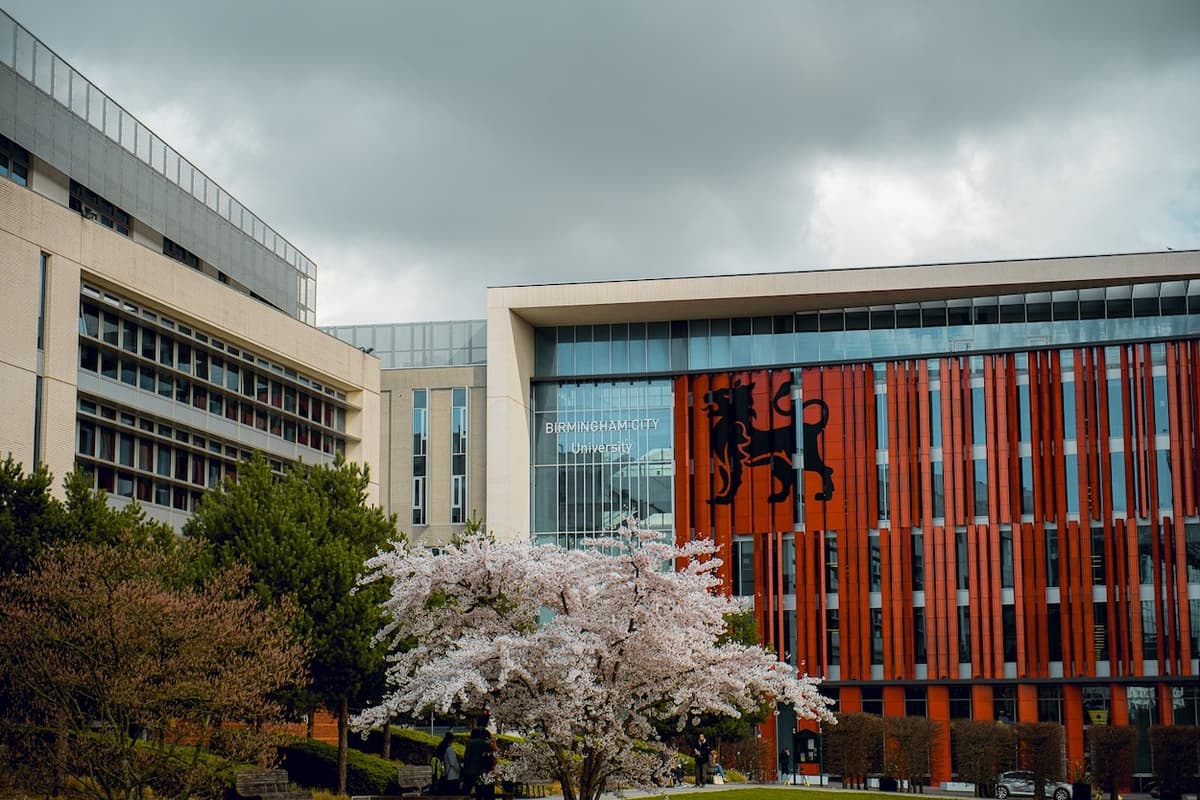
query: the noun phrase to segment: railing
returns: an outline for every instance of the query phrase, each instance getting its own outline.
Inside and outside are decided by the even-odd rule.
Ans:
[[[316,265],[299,250],[107,95],[5,12],[0,9],[0,62],[11,68],[57,103],[197,200],[296,270],[299,276],[298,301],[309,324],[315,324],[315,311],[308,298],[315,298]]]

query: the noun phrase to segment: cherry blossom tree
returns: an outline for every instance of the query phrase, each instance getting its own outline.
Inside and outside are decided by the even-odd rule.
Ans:
[[[742,606],[720,593],[712,542],[698,540],[678,547],[628,521],[610,539],[596,540],[575,551],[523,541],[494,543],[478,536],[437,553],[403,542],[368,562],[364,583],[391,582],[385,624],[378,637],[389,645],[388,693],[380,704],[359,714],[354,723],[362,730],[402,713],[487,711],[498,726],[520,732],[525,738],[507,751],[501,777],[548,775],[560,780],[565,800],[596,800],[605,788],[621,784],[647,785],[664,777],[670,764],[654,726],[670,721],[678,731],[704,713],[737,717],[769,698],[793,704],[798,716],[833,721],[814,679],[800,675],[760,647],[720,639],[727,615]]]

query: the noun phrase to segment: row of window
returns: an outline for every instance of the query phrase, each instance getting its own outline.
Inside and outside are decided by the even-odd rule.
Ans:
[[[975,709],[971,685],[953,684],[947,687],[949,720],[968,719],[990,712],[992,719],[1010,723],[1018,721],[1017,687],[1012,684],[992,684],[990,709]],[[1173,721],[1177,725],[1200,725],[1200,686],[1188,684],[1169,686]],[[1112,688],[1107,685],[1089,685],[1081,688],[1084,724],[1106,724],[1112,707]],[[1064,723],[1067,718],[1062,684],[1037,684],[1037,721]],[[1160,716],[1158,709],[1158,694],[1155,686],[1125,686],[1127,709],[1131,720],[1148,714],[1150,724],[1158,724]],[[904,686],[904,716],[924,717],[928,715],[928,685]],[[859,687],[862,712],[884,716],[884,687],[876,685]],[[821,693],[838,701],[840,692],[837,686],[822,685]]]
[[[731,591],[735,596],[753,597],[755,592],[754,539],[747,537],[734,539],[731,563]],[[1152,662],[1160,657],[1154,601],[1141,601],[1140,612],[1142,620],[1142,659]],[[1188,522],[1185,529],[1187,582],[1200,584],[1200,523]],[[1047,603],[1048,661],[1062,661],[1062,617],[1059,603]],[[1091,632],[1099,661],[1108,661],[1108,611],[1106,602],[1093,603],[1093,627]],[[825,593],[838,594],[839,576],[837,532],[825,532]],[[1138,561],[1142,585],[1153,585],[1154,576],[1150,526],[1138,526]],[[1017,634],[1015,610],[1012,604],[1002,606],[1002,646],[1006,662],[1017,661]],[[782,594],[796,593],[794,540],[789,535],[783,539],[780,557]],[[840,664],[840,611],[833,607],[826,610],[826,655],[830,666]],[[1011,528],[1005,526],[1000,535],[1000,568],[1002,588],[1013,588],[1013,548]],[[912,608],[913,644],[916,663],[926,663],[926,610],[922,607]],[[1104,586],[1108,578],[1102,526],[1093,529],[1093,584]],[[912,587],[915,592],[925,590],[923,533],[912,532]],[[958,656],[961,663],[971,662],[971,641],[969,606],[958,606]],[[872,608],[870,614],[872,664],[883,665],[884,649],[882,608]],[[869,535],[869,592],[880,592],[883,585],[878,532]],[[1058,586],[1059,565],[1057,531],[1046,531],[1047,586]],[[968,561],[966,532],[964,528],[956,533],[957,590],[967,590]],[[1193,652],[1200,652],[1200,598],[1190,601],[1190,636]],[[794,612],[785,612],[785,641],[782,650],[790,660],[791,637],[795,624]]]
[[[1180,281],[1000,297],[974,298],[764,317],[538,328],[535,332],[535,374],[540,377],[678,372],[758,366],[902,357],[960,350],[973,351],[1167,337],[1187,334],[1193,322],[1187,318],[1200,313],[1200,281]]]
[[[91,471],[94,488],[142,502],[188,512],[194,511],[204,491],[218,487],[225,477],[236,478],[238,461],[252,457],[252,453],[233,443],[162,420],[109,405],[89,396],[80,396],[77,423],[76,452],[78,463]],[[270,463],[275,472],[282,474],[285,465],[274,458]]]
[[[328,398],[238,361],[239,350],[222,346],[222,355],[208,350],[183,337],[168,334],[128,316],[85,300],[81,302],[79,368],[227,419],[324,453],[344,452],[345,408]]]
[[[285,382],[293,382],[341,403],[346,401],[345,393],[332,387],[326,386],[304,374],[273,362],[248,350],[240,349],[192,328],[148,308],[141,307],[107,290],[103,290],[84,282],[81,291],[85,298],[92,298],[121,312],[126,316],[136,318],[140,314],[144,326],[156,325],[185,340],[192,339],[207,349],[225,353],[234,358],[240,358],[249,364],[255,365],[262,370],[282,377]]]
[[[131,219],[129,214],[106,199],[72,179],[70,185],[69,207],[83,216],[111,229],[124,236],[128,236],[131,229]]]

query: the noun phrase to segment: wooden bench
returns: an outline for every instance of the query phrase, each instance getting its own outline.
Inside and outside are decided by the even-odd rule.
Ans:
[[[507,782],[512,786],[514,796],[517,798],[544,798],[548,795],[553,783],[551,780],[542,778],[521,778]]]
[[[266,770],[250,770],[238,772],[235,777],[235,787],[238,795],[245,798],[260,798],[260,800],[312,800],[311,790],[292,789],[285,769],[268,769]]]
[[[433,768],[428,765],[398,765],[397,770],[397,785],[403,793],[409,791],[421,794],[428,790],[433,782]]]

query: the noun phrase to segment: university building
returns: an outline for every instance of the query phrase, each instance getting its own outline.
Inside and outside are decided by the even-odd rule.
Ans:
[[[378,471],[379,360],[314,328],[316,267],[305,255],[6,14],[0,12],[0,269],[6,290],[0,295],[0,399],[0,457],[10,453],[27,468],[46,463],[59,480],[75,466],[88,468],[95,485],[121,503],[136,500],[156,517],[179,527],[205,491],[236,470],[238,459],[261,451],[278,471],[294,462],[328,462],[339,452]]]
[[[629,512],[678,539],[715,538],[725,560],[720,572],[731,592],[752,600],[764,640],[789,663],[823,679],[839,710],[952,720],[1051,721],[1065,725],[1067,762],[1082,763],[1087,725],[1133,725],[1142,732],[1136,771],[1149,773],[1148,726],[1200,723],[1200,395],[1200,251],[1130,255],[495,288],[489,291],[487,386],[487,523],[500,533],[568,545],[609,529]],[[790,746],[815,773],[820,755],[790,737],[796,722],[785,713],[766,733],[777,751]],[[953,741],[942,736],[931,766],[935,783],[953,778]]]
[[[440,545],[477,517],[498,535],[573,546],[635,512],[644,524],[681,540],[711,536],[721,548],[726,587],[753,603],[764,641],[795,667],[822,677],[839,710],[956,720],[1057,721],[1067,728],[1065,759],[1080,763],[1088,725],[1200,724],[1200,251],[493,288],[486,320],[316,328],[316,267],[299,250],[8,16],[0,12],[0,401],[0,452],[63,474],[82,465],[117,504],[138,500],[152,515],[179,526],[202,496],[250,453],[262,451],[276,468],[345,456],[371,467],[372,493],[417,538]],[[786,712],[763,732],[776,752],[786,746],[816,763]],[[954,777],[953,741],[944,736],[931,765],[935,783]],[[1143,734],[1136,769],[1151,769]]]

